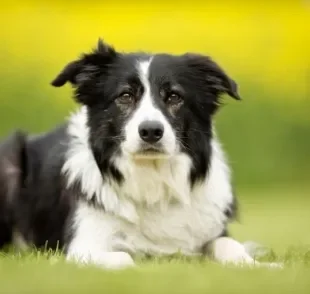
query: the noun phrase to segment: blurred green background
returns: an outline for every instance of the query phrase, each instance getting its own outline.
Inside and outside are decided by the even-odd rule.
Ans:
[[[143,2],[139,1],[78,1],[40,1],[18,0],[0,3],[0,137],[5,136],[18,127],[32,132],[43,132],[63,121],[75,107],[69,85],[59,89],[51,87],[50,83],[64,65],[95,45],[100,36],[120,50],[141,50],[180,53],[187,51],[199,52],[212,56],[238,82],[242,99],[242,103],[225,96],[225,105],[216,118],[218,133],[231,163],[240,207],[239,221],[230,226],[230,233],[239,241],[253,240],[275,250],[270,255],[271,261],[276,256],[294,260],[295,264],[290,271],[230,272],[211,267],[202,268],[181,263],[144,267],[140,274],[116,275],[105,275],[94,271],[78,273],[63,265],[55,266],[56,258],[47,263],[44,256],[33,254],[24,260],[14,255],[6,257],[0,251],[1,293],[25,292],[64,293],[101,292],[107,289],[112,293],[141,292],[149,288],[158,293],[163,289],[178,289],[183,293],[202,293],[202,288],[210,290],[214,288],[216,293],[231,292],[238,288],[237,293],[283,292],[309,293],[308,271],[299,270],[298,263],[309,263],[310,251],[310,182],[310,4],[309,0],[231,1],[208,0]]]
[[[193,51],[211,55],[238,82],[243,102],[236,102],[226,97],[224,106],[217,116],[218,133],[234,169],[234,178],[237,188],[256,189],[263,188],[307,187],[310,173],[310,88],[310,1],[304,1],[216,1],[164,1],[144,3],[137,1],[66,1],[25,1],[2,2],[0,14],[1,37],[0,56],[1,65],[0,78],[0,136],[6,135],[17,127],[36,132],[44,131],[58,123],[75,107],[70,96],[71,90],[69,86],[59,89],[51,87],[49,83],[65,64],[95,45],[99,35],[120,50],[131,50],[166,51],[176,53]]]

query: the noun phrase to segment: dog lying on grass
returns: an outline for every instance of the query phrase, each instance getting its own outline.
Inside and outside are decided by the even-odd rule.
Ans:
[[[108,268],[121,268],[134,265],[134,258],[137,254],[151,256],[165,256],[180,252],[186,256],[209,255],[218,262],[254,265],[254,260],[247,252],[244,246],[228,236],[227,225],[236,215],[236,203],[230,179],[230,171],[220,144],[215,134],[213,118],[220,108],[222,95],[225,94],[240,101],[236,83],[210,58],[201,54],[188,53],[180,55],[137,53],[122,53],[100,40],[97,48],[65,66],[51,84],[57,88],[69,83],[74,87],[74,99],[81,107],[62,124],[43,134],[31,135],[19,130],[3,141],[0,147],[0,246],[12,243],[22,248],[32,245],[38,247],[47,246],[53,249],[59,246],[63,249],[68,260],[99,265]]]

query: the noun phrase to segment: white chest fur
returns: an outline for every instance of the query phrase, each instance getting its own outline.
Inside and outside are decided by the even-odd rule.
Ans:
[[[88,129],[85,122],[86,117],[82,110],[78,115],[73,117],[68,131],[72,138],[71,147],[62,171],[67,177],[69,186],[77,181],[81,184],[81,190],[86,196],[86,201],[78,204],[73,223],[74,235],[68,251],[75,252],[80,256],[97,255],[104,251],[113,251],[118,250],[136,253],[169,254],[180,251],[186,254],[196,254],[203,244],[218,236],[222,231],[225,225],[226,217],[224,212],[233,200],[230,182],[230,173],[220,146],[215,139],[211,142],[212,152],[210,167],[206,179],[192,190],[188,180],[191,164],[190,158],[183,153],[167,160],[150,164],[134,164],[127,159],[121,158],[115,158],[115,164],[124,176],[125,182],[120,186],[108,179],[103,180],[88,144]],[[96,202],[101,204],[105,209],[97,209],[86,204],[92,197],[96,197]]]
[[[172,254],[179,251],[188,255],[198,253],[204,243],[218,236],[223,228],[225,219],[224,213],[212,203],[206,203],[204,205],[198,201],[188,205],[173,204],[164,209],[156,207],[152,209],[140,208],[136,210],[138,217],[134,222],[130,222],[125,219],[111,213],[105,213],[100,209],[89,206],[85,203],[80,203],[75,216],[76,228],[76,241],[79,243],[78,248],[85,247],[86,251],[92,252],[123,251],[133,253],[148,253],[153,255]],[[81,239],[77,236],[83,236]],[[80,245],[82,241],[84,245]]]
[[[189,255],[197,254],[204,244],[218,236],[224,228],[226,219],[224,211],[232,201],[232,196],[227,167],[223,161],[217,143],[213,142],[213,155],[208,178],[198,186],[191,190],[188,181],[189,162],[187,157],[177,159],[177,163],[170,165],[162,165],[157,169],[151,166],[142,165],[134,168],[126,162],[118,162],[118,166],[128,179],[121,187],[103,184],[97,197],[98,202],[103,204],[106,209],[92,207],[85,202],[80,202],[76,212],[74,221],[75,235],[70,248],[78,248],[82,255],[91,255],[95,252],[122,251],[139,254],[144,253],[155,255],[172,254],[178,252]]]

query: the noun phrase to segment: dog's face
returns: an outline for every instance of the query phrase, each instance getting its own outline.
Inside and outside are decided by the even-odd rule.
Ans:
[[[141,53],[127,54],[118,52],[108,45],[99,40],[97,49],[89,54],[84,54],[80,59],[68,64],[52,83],[55,86],[62,86],[68,81],[72,83],[75,88],[75,100],[87,106],[91,136],[90,141],[101,162],[105,156],[101,153],[118,152],[136,159],[142,158],[149,159],[169,157],[184,151],[195,157],[207,151],[211,132],[211,120],[219,105],[221,94],[226,93],[239,100],[236,85],[215,62],[205,56],[194,54],[173,55],[163,54],[149,55]]]

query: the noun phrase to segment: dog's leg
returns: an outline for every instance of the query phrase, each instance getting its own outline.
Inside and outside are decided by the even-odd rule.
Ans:
[[[92,251],[84,252],[71,248],[66,257],[67,261],[71,261],[76,262],[80,264],[91,265],[102,267],[106,269],[121,269],[130,267],[135,265],[133,259],[128,253],[124,252],[98,252]]]
[[[67,260],[85,264],[92,264],[109,269],[119,269],[135,265],[131,256],[126,252],[113,250],[113,245],[116,233],[119,231],[119,225],[117,220],[115,220],[113,216],[105,214],[104,210],[92,207],[85,203],[80,203],[77,208],[70,227],[72,237],[69,241],[66,250],[66,256]]]
[[[223,264],[232,264],[242,266],[242,265],[251,266],[259,266],[274,267],[281,268],[283,265],[276,263],[262,263],[257,261],[250,256],[246,250],[244,245],[233,239],[229,237],[220,237],[213,241],[213,242],[209,248],[211,254],[215,260]]]
[[[104,248],[109,248],[104,244],[104,240],[95,235],[91,237],[89,233],[85,234],[79,229],[77,233],[73,239],[69,246],[67,251],[66,256],[67,261],[72,261],[84,265],[93,265],[101,267],[107,269],[121,269],[134,266],[134,262],[131,256],[127,252],[117,251],[110,251]]]
[[[246,251],[243,245],[235,240],[231,238],[227,237],[220,237],[213,241],[213,242],[210,247],[210,252],[215,260],[219,262],[224,264],[229,263],[237,264],[239,263],[254,264],[255,261],[253,259]]]

